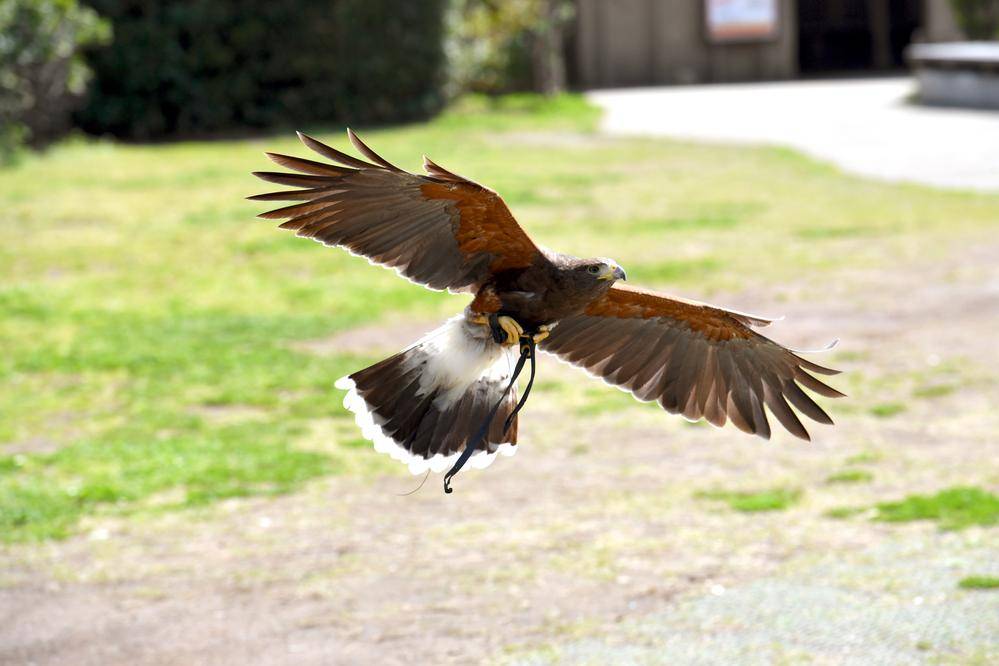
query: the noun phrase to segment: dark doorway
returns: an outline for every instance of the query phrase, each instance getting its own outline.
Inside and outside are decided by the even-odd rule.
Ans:
[[[922,0],[797,0],[799,69],[802,74],[812,74],[866,70],[889,70],[904,67],[903,52],[922,21]]]

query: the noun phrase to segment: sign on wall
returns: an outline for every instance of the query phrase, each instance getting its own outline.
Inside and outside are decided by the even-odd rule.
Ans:
[[[705,10],[708,39],[714,42],[741,41],[756,41],[772,39],[778,35],[779,19],[778,0],[706,0]]]

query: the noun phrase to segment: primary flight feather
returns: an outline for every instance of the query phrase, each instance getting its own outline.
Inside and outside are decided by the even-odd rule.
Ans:
[[[301,142],[333,164],[268,152],[274,162],[297,173],[254,172],[262,180],[299,188],[249,197],[254,200],[299,202],[260,215],[285,220],[280,227],[331,246],[340,246],[432,289],[474,294],[466,310],[403,351],[337,382],[347,393],[345,404],[377,449],[407,463],[415,474],[427,469],[442,471],[467,447],[495,404],[500,404],[469,464],[483,468],[499,453],[513,453],[517,442],[516,392],[503,393],[512,373],[518,339],[528,334],[547,352],[668,411],[723,427],[728,420],[744,432],[770,437],[767,409],[792,435],[810,439],[798,413],[821,423],[833,423],[826,413],[802,388],[830,398],[843,395],[814,376],[837,374],[753,331],[771,320],[624,285],[625,272],[609,258],[581,259],[540,248],[528,237],[497,193],[423,158],[427,175],[411,174],[384,160],[348,129],[349,140],[366,161],[346,154],[299,132]],[[513,414],[508,431],[503,423]]]

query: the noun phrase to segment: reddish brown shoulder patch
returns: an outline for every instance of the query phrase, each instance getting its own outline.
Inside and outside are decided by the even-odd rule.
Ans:
[[[477,185],[469,183],[442,183],[431,182],[421,185],[421,193],[426,199],[454,200],[459,217],[455,234],[460,249],[464,254],[489,253],[495,257],[488,269],[493,272],[530,266],[538,253],[538,249],[518,224],[503,201],[496,194]]]

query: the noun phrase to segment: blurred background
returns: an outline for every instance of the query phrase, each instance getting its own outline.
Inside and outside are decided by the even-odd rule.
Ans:
[[[360,0],[302,1],[0,0],[0,619],[0,662],[14,664],[649,663],[986,664],[999,662],[999,351],[999,0]],[[840,337],[840,346],[817,361],[845,370],[832,383],[851,397],[823,404],[838,425],[814,428],[811,444],[777,432],[769,442],[673,417],[546,358],[522,421],[520,454],[459,478],[455,494],[444,497],[436,476],[410,497],[418,481],[363,440],[332,381],[402,348],[465,306],[467,298],[425,291],[345,253],[306,242],[253,217],[262,209],[244,197],[265,190],[248,173],[269,168],[263,150],[305,155],[296,128],[346,150],[348,124],[387,159],[416,172],[423,154],[498,191],[537,242],[574,254],[612,256],[641,286],[784,319],[766,332],[780,342],[808,350]]]

